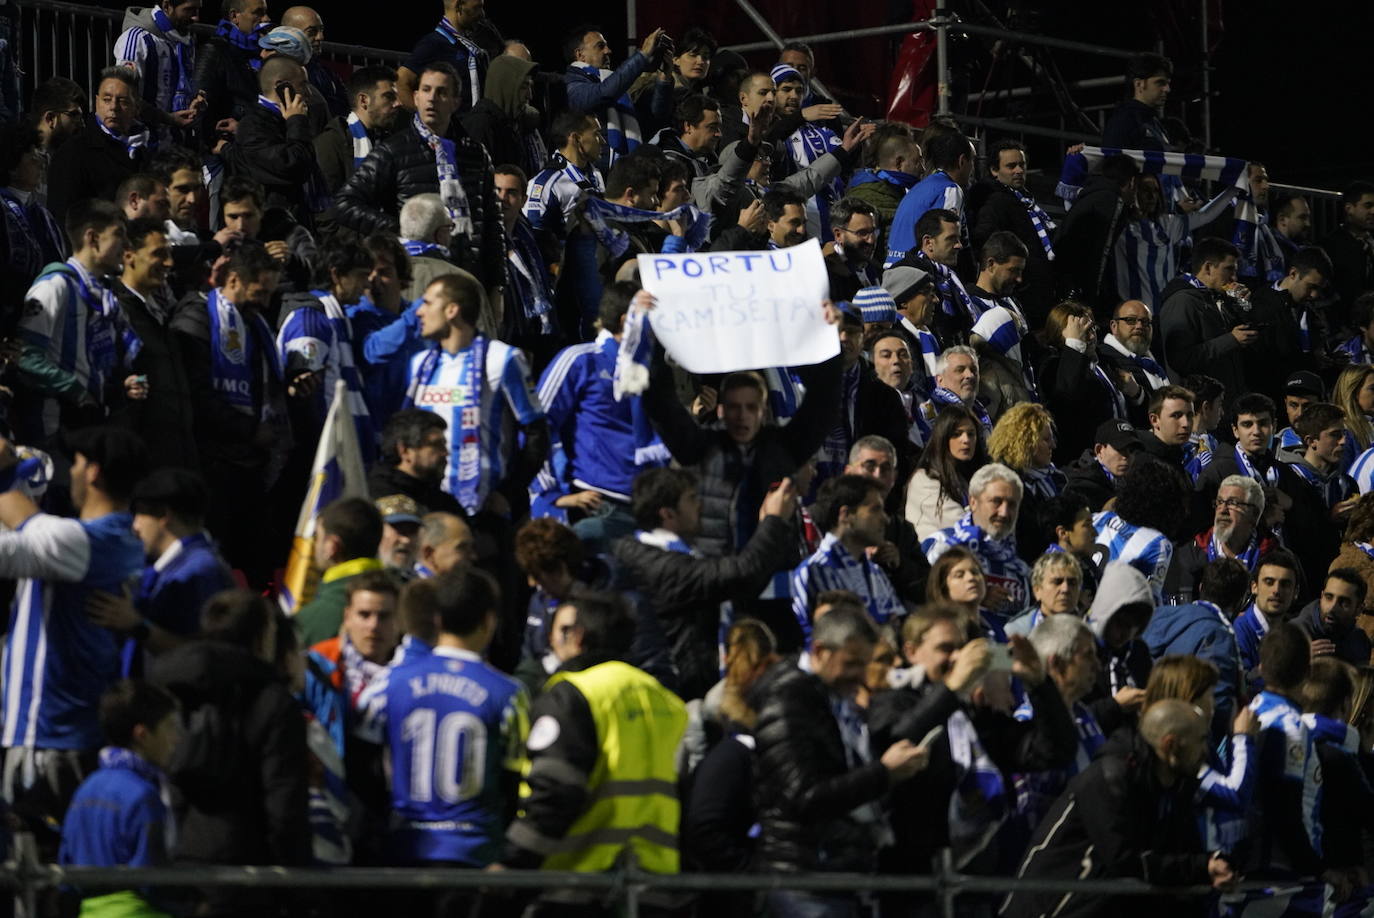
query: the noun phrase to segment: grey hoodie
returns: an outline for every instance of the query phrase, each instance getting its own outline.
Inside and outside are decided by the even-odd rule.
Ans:
[[[1155,604],[1148,580],[1141,572],[1124,562],[1111,562],[1105,567],[1095,596],[1087,617],[1086,622],[1098,639],[1102,639],[1107,625],[1115,614],[1128,605],[1143,605],[1153,610]]]
[[[122,28],[124,32],[136,27],[144,30],[156,38],[169,42],[178,43],[191,46],[193,42],[192,36],[182,34],[174,30],[165,32],[154,22],[153,13],[156,7],[145,8],[135,7],[126,8]],[[119,50],[116,49],[116,58]]]

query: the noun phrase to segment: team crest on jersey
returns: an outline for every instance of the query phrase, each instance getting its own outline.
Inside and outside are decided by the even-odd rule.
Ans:
[[[543,184],[537,184],[532,187],[529,197],[532,198],[539,198],[542,194],[544,186]]]

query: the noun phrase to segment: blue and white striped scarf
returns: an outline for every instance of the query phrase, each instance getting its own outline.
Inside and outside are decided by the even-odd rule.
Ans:
[[[986,751],[972,722],[962,710],[956,710],[945,723],[951,756],[958,770],[956,791],[951,797],[949,807],[949,836],[957,867],[963,868],[984,849],[1006,817],[1010,801],[1004,777]]]
[[[255,314],[251,320],[245,320],[235,304],[223,298],[219,289],[212,289],[207,298],[207,309],[211,343],[211,376],[214,390],[231,408],[246,414],[253,414],[251,383],[256,353],[260,348],[266,356],[267,370],[275,380],[281,381],[283,373],[280,357],[270,328],[260,314]],[[272,399],[263,397],[261,421],[269,418]]]
[[[605,112],[605,120],[604,129],[609,150],[606,164],[613,164],[615,160],[630,153],[641,144],[643,140],[635,106],[628,93],[622,93]],[[614,75],[614,71],[586,65],[574,68],[600,82]]]
[[[1033,401],[1040,402],[1037,382],[1033,370],[1022,357],[1021,344],[1026,325],[1018,310],[1014,313],[1005,303],[1015,303],[1008,298],[1001,298],[995,301],[987,301],[971,295],[973,299],[983,303],[998,302],[981,314],[971,332],[981,337],[991,349],[1015,362],[1020,369],[1023,380]]]
[[[1279,482],[1279,471],[1277,462],[1272,462],[1266,472],[1261,473],[1241,447],[1237,444],[1234,448],[1235,459],[1240,473],[1249,477],[1262,485],[1277,486]]]
[[[532,228],[523,217],[517,219],[509,235],[507,258],[507,285],[513,296],[520,304],[526,319],[538,321],[541,334],[553,333],[551,292],[544,261]]]
[[[435,156],[439,183],[439,193],[453,224],[453,235],[475,237],[475,230],[466,194],[460,180],[456,164],[455,142],[446,138],[441,138],[427,127],[417,112],[413,118],[413,126],[422,140],[427,143]]]
[[[1036,202],[1032,196],[1016,188],[1010,188],[1011,192],[1025,208],[1039,240],[1045,252],[1047,260],[1054,261],[1055,255],[1050,234],[1057,227],[1049,216]]]
[[[686,224],[685,233],[686,252],[697,251],[707,240],[711,219],[709,214],[698,209],[692,204],[684,204],[668,212],[647,211],[625,205],[616,204],[591,195],[586,195],[584,199],[584,215],[600,243],[616,258],[624,254],[630,244],[629,233],[611,225],[611,221],[623,223],[635,223],[676,220]]]
[[[1108,156],[1122,154],[1131,157],[1145,174],[1174,177],[1181,180],[1206,180],[1234,186],[1238,191],[1235,213],[1234,241],[1243,253],[1250,253],[1253,261],[1255,256],[1260,216],[1252,198],[1248,173],[1248,161],[1236,158],[1147,150],[1128,150],[1088,146],[1078,153],[1066,155],[1056,193],[1068,203],[1076,198],[1086,181],[1089,171],[1099,165]]]
[[[618,402],[628,395],[640,395],[649,387],[650,363],[654,341],[652,329],[648,322],[648,312],[636,304],[632,304],[623,321],[621,342],[619,346],[613,379],[613,396]]]
[[[420,257],[429,256],[436,257],[446,260],[451,260],[451,253],[448,247],[436,243],[419,240],[401,239],[402,246],[410,257]]]
[[[848,189],[852,190],[861,185],[881,181],[908,190],[920,181],[920,176],[896,170],[883,170],[859,169],[854,172],[848,184]]]
[[[1267,282],[1277,281],[1286,274],[1286,261],[1284,249],[1275,236],[1275,232],[1269,224],[1267,212],[1256,208],[1257,220],[1253,228],[1253,241],[1244,237],[1245,225],[1238,220],[1233,230],[1233,242],[1240,249],[1239,274],[1245,277],[1258,277]]]
[[[1259,556],[1260,548],[1260,541],[1258,529],[1252,532],[1251,538],[1244,549],[1232,556],[1245,566],[1247,570],[1253,572]],[[1206,551],[1206,557],[1209,562],[1225,557],[1230,557],[1223,552],[1216,539],[1215,528],[1208,532]]]
[[[347,129],[352,141],[353,164],[355,169],[365,160],[372,150],[372,141],[365,126],[354,112],[350,112],[346,120]]]
[[[241,32],[229,19],[222,19],[216,26],[215,35],[246,55],[249,66],[256,72],[262,65],[261,49],[259,45],[259,39],[273,28],[273,24],[269,21],[258,23],[249,34]]]
[[[138,150],[148,146],[151,134],[146,129],[139,132],[126,135],[119,135],[106,125],[99,115],[94,116],[96,124],[103,133],[123,146],[129,158],[133,160]]]
[[[86,331],[86,353],[89,370],[87,381],[88,393],[99,403],[104,404],[104,387],[118,366],[129,367],[141,349],[142,343],[121,309],[113,292],[103,279],[91,276],[74,256],[60,265],[49,266],[39,278],[57,273],[68,279],[75,294],[86,306],[88,313]]]
[[[465,51],[466,65],[468,76],[470,99],[470,106],[475,107],[482,97],[482,90],[479,73],[479,60],[486,58],[486,52],[479,46],[464,36],[444,16],[435,28],[435,32],[445,38],[450,44],[462,46]]]
[[[169,17],[159,7],[154,7],[151,16],[154,24],[168,37],[166,43],[172,46],[175,58],[174,76],[172,81],[173,93],[170,101],[172,112],[182,111],[188,108],[194,95],[194,61],[193,57],[194,45],[192,41],[180,41],[173,37],[182,35],[174,27]]]
[[[1349,357],[1352,364],[1359,365],[1365,365],[1374,364],[1374,354],[1366,344],[1363,332],[1356,334],[1336,348],[1336,352],[1345,354]]]
[[[488,385],[486,363],[489,341],[484,335],[477,334],[472,341],[467,360],[461,368],[456,390],[464,396],[461,404],[453,404],[453,417],[459,421],[459,429],[453,432],[458,448],[458,482],[453,494],[470,514],[478,512],[484,492],[483,479],[481,420],[482,396]],[[436,344],[426,354],[411,381],[402,408],[413,409],[420,387],[430,384],[443,352]]]
[[[1068,482],[1064,473],[1052,463],[1044,468],[1033,468],[1022,470],[1020,474],[1026,492],[1034,495],[1043,500],[1048,500],[1060,494]]]

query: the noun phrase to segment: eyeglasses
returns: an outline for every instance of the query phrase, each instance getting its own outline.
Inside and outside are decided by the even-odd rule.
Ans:
[[[1153,323],[1151,318],[1147,317],[1140,317],[1118,316],[1113,318],[1113,321],[1117,321],[1122,322],[1132,327],[1142,325],[1149,328]]]
[[[1232,498],[1226,498],[1224,499],[1217,499],[1213,501],[1214,507],[1219,509],[1224,507],[1230,509],[1249,512],[1255,510],[1255,504]]]

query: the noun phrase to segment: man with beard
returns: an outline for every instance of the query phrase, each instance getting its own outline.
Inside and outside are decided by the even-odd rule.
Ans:
[[[1154,320],[1149,306],[1140,300],[1128,300],[1116,306],[1109,323],[1109,332],[1102,340],[1098,355],[1101,365],[1113,378],[1126,400],[1130,419],[1137,427],[1148,427],[1148,406],[1152,392],[1169,384],[1167,373],[1151,354]]]
[[[915,226],[916,248],[894,263],[890,255],[886,268],[889,272],[895,267],[913,267],[931,276],[935,283],[938,295],[938,308],[934,309],[929,321],[932,332],[946,345],[965,341],[976,318],[976,311],[968,292],[955,270],[963,245],[958,214],[951,210],[937,208],[928,211],[919,218]]]
[[[872,205],[858,199],[845,197],[830,208],[833,251],[824,258],[830,283],[830,298],[836,302],[852,300],[861,288],[873,286],[878,282],[873,257],[875,251],[877,234],[877,213]]]
[[[1222,480],[1214,502],[1213,526],[1177,545],[1165,579],[1164,594],[1172,602],[1190,602],[1199,595],[1198,590],[1204,570],[1210,562],[1219,558],[1233,558],[1244,565],[1248,573],[1253,573],[1260,557],[1280,545],[1262,524],[1266,505],[1264,489],[1255,479],[1245,475],[1234,474]]]
[[[326,185],[332,195],[345,184],[358,164],[364,160],[377,142],[390,134],[404,111],[397,106],[396,72],[390,68],[379,65],[356,69],[349,79],[348,92],[351,109],[347,116],[331,118],[328,127],[314,139],[315,154]]]
[[[420,512],[447,512],[462,516],[466,515],[455,497],[440,488],[447,461],[446,421],[440,414],[412,409],[398,411],[389,419],[383,430],[380,461],[372,467],[368,481],[370,494],[379,499],[394,494],[402,494],[414,500]]]
[[[943,405],[960,404],[970,409],[979,419],[984,429],[984,437],[991,435],[992,423],[987,410],[978,398],[980,375],[980,366],[977,352],[971,347],[959,345],[946,349],[939,357],[936,364],[935,386],[931,391],[929,400],[922,404],[915,420],[920,427],[923,441],[928,439],[935,419]]]
[[[968,512],[953,527],[940,530],[921,545],[932,566],[948,549],[961,544],[978,557],[987,578],[988,588],[985,605],[988,610],[1004,616],[1024,608],[1031,598],[1030,566],[1017,555],[1016,526],[1023,495],[1023,486],[1020,475],[1001,463],[989,463],[978,470],[970,479]]]
[[[391,494],[376,500],[375,506],[382,519],[382,535],[378,550],[378,556],[388,572],[403,582],[414,576],[414,568],[418,558],[417,545],[421,523],[420,509],[413,499],[402,494]]]
[[[786,64],[778,64],[772,68],[771,74],[776,87],[776,103],[779,116],[785,121],[802,117],[796,129],[783,140],[783,174],[791,174],[805,169],[822,157],[840,146],[841,140],[832,129],[808,122],[802,114],[802,101],[806,91],[807,81],[796,69]],[[831,224],[830,208],[843,190],[838,180],[826,184],[807,205],[808,221],[816,236],[823,236],[825,228]]]

